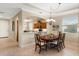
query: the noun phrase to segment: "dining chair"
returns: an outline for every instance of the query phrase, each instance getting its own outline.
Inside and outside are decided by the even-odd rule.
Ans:
[[[65,33],[61,33],[59,36],[60,48],[61,51],[64,47],[65,49],[65,36],[66,34]]]
[[[61,42],[62,35],[60,31],[58,37],[58,38],[52,42],[50,42],[50,47],[52,48],[53,45],[53,48],[57,48],[58,52],[61,50],[62,46],[62,40]]]
[[[61,44],[59,38],[58,40],[51,43],[51,46],[52,44],[54,49],[55,47],[58,51],[58,53],[61,49]]]
[[[65,35],[67,34],[63,33],[61,40],[63,41],[61,41],[62,45],[62,48],[65,48]]]
[[[39,55],[40,53],[43,48],[46,49],[46,43],[42,40],[40,39],[40,35],[39,34],[35,34],[35,51],[36,51],[38,47],[39,49]]]

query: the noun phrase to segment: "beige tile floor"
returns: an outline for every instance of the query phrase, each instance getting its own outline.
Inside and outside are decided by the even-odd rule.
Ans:
[[[29,45],[24,48],[22,48],[18,47],[18,43],[9,39],[5,38],[4,40],[4,38],[0,38],[0,56],[79,56],[79,42],[78,41],[76,42],[66,42],[66,49],[65,47],[62,51],[58,52],[56,52],[58,51],[54,49],[50,49],[47,51],[42,51],[41,54],[38,54],[38,52],[35,52],[34,49],[34,44],[32,43],[30,44],[29,42]]]

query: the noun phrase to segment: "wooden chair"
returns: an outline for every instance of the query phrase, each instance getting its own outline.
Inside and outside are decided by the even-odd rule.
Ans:
[[[60,51],[62,47],[62,43],[61,38],[62,38],[62,34],[63,33],[59,32],[59,36],[56,41],[50,43],[50,47],[54,46],[53,47],[53,48],[57,48],[58,52]]]
[[[65,33],[61,33],[59,36],[60,44],[60,49],[61,51],[64,47],[65,49]]]
[[[55,47],[58,51],[58,53],[61,49],[61,44],[59,38],[58,40],[51,43],[51,46],[52,44],[54,49]]]
[[[67,34],[63,33],[62,36],[61,40],[62,46],[62,48],[65,48],[65,35]]]
[[[38,47],[39,49],[39,55],[41,51],[44,46],[44,49],[46,49],[46,43],[40,39],[40,35],[39,34],[35,34],[35,51],[36,51]]]

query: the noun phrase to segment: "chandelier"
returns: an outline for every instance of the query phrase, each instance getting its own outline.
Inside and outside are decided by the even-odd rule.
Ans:
[[[52,22],[56,22],[56,20],[54,20],[52,16],[52,10],[53,12],[52,7],[51,5],[50,8],[50,15],[48,20],[46,21],[49,22],[50,25],[52,25]],[[59,7],[61,4],[62,3],[58,3],[58,9]]]

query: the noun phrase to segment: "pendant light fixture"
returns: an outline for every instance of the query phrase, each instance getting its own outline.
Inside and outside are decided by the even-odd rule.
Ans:
[[[52,17],[52,6],[50,6],[50,11],[49,20],[48,18],[47,22],[52,23],[52,22],[56,22]]]
[[[51,5],[50,8],[50,15],[48,20],[46,21],[49,22],[50,26],[52,23],[52,22],[56,22],[56,20],[54,20],[52,16],[52,10],[53,12],[52,7]],[[62,3],[58,3],[58,9],[59,7],[61,4]]]

